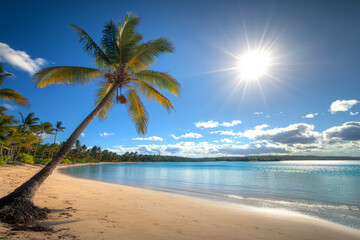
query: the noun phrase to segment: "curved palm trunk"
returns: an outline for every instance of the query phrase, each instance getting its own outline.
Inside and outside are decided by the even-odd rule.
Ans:
[[[0,219],[5,222],[10,223],[26,223],[32,221],[46,218],[46,216],[49,211],[50,210],[37,208],[33,203],[33,197],[40,186],[44,181],[53,171],[71,149],[77,139],[90,122],[95,118],[119,86],[119,84],[115,84],[103,99],[97,106],[83,121],[75,130],[52,160],[42,169],[27,181],[8,195],[0,199]]]

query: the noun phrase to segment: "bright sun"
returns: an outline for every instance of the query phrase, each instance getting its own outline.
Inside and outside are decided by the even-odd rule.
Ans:
[[[242,78],[246,80],[256,80],[265,75],[266,75],[268,68],[270,64],[270,57],[268,53],[260,51],[250,51],[246,53],[240,58],[240,59],[238,67],[238,71],[240,72]]]

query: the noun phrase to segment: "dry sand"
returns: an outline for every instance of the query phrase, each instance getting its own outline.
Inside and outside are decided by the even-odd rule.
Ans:
[[[173,194],[125,186],[75,178],[54,172],[41,187],[35,198],[35,204],[42,207],[47,207],[53,210],[48,219],[41,224],[54,227],[57,232],[53,233],[44,233],[24,231],[12,231],[4,224],[0,223],[0,239],[96,239],[149,240],[206,239],[217,239],[221,240],[234,239],[282,239],[286,240],[307,239],[322,239],[327,240],[336,239],[343,240],[360,239],[360,231],[324,221],[304,216],[267,212],[251,208],[199,199]],[[0,197],[10,192],[39,170],[39,166],[0,166]]]

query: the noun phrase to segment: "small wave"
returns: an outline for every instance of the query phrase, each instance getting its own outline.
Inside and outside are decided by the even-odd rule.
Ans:
[[[343,210],[356,211],[360,211],[360,207],[358,206],[344,205],[339,205],[319,204],[315,204],[300,202],[294,202],[282,200],[275,200],[258,198],[254,198],[228,194],[223,196],[234,199],[245,200],[250,200],[264,202],[264,203],[280,205],[284,206],[284,205],[292,207],[300,207],[318,209],[330,209]]]

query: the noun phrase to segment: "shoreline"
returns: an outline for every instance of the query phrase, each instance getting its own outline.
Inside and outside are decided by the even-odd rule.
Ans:
[[[171,193],[128,186],[74,177],[59,172],[58,169],[71,166],[59,166],[40,188],[34,200],[36,205],[49,208],[53,210],[48,220],[43,221],[43,225],[52,226],[56,230],[63,229],[51,235],[51,238],[76,239],[116,239],[120,237],[126,239],[260,239],[360,239],[360,230],[304,215],[275,212],[239,204],[226,203],[208,200]],[[41,168],[40,166],[12,166],[0,167],[0,181],[4,183],[0,188],[0,196],[6,195]],[[47,233],[21,232],[11,235],[11,231],[1,224],[0,229],[0,238],[5,236],[9,239],[26,238],[49,239]]]

